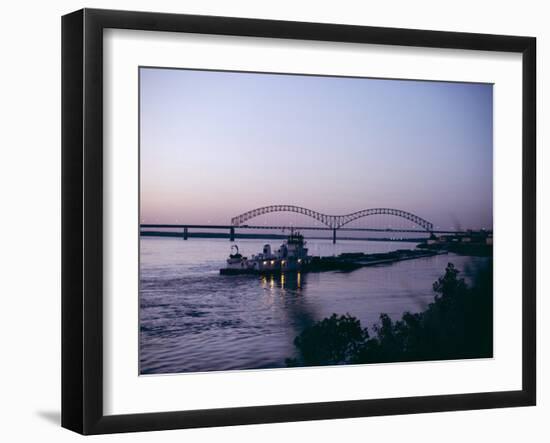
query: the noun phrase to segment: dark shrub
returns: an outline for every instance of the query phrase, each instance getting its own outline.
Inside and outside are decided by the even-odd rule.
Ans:
[[[471,288],[468,287],[453,264],[449,263],[444,274],[433,284],[434,300],[424,312],[414,314],[406,312],[399,321],[392,321],[388,315],[381,313],[379,323],[373,326],[374,337],[370,338],[367,328],[363,329],[359,320],[347,314],[343,316],[333,315],[304,330],[294,341],[300,355],[299,359],[287,359],[287,365],[294,366],[329,365],[355,363],[369,363],[492,357],[493,329],[492,304],[492,265],[478,271]]]

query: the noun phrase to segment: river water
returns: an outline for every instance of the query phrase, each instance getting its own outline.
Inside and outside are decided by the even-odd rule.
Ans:
[[[360,319],[362,325],[370,327],[378,321],[380,313],[386,313],[397,321],[405,311],[416,312],[424,310],[433,299],[432,283],[443,274],[448,262],[453,262],[467,279],[470,272],[486,259],[448,254],[359,269],[349,273],[337,272],[311,273],[273,277],[249,276],[220,276],[219,271],[230,251],[231,243],[225,239],[205,239],[193,238],[186,241],[179,238],[141,237],[140,245],[140,373],[156,374],[284,367],[286,358],[295,356],[294,339],[305,327],[332,314],[350,314]],[[335,245],[329,240],[309,240],[309,254],[326,256],[346,252],[386,252],[398,249],[414,249],[416,243],[342,240]],[[265,243],[270,243],[275,250],[282,241],[276,240],[237,240],[236,243],[245,257],[260,252]]]

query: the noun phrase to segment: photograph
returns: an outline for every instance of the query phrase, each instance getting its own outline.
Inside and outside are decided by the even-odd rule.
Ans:
[[[167,66],[139,66],[139,286],[139,375],[151,375],[250,370],[297,370],[304,367],[381,364],[493,358],[493,84],[407,79],[336,76],[316,74],[231,71],[175,68]]]

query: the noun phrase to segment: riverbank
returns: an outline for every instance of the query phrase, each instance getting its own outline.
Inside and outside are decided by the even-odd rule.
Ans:
[[[446,243],[436,244],[421,243],[416,247],[427,251],[443,251],[455,253],[461,255],[484,257],[492,257],[493,253],[493,244],[477,243],[449,242]]]

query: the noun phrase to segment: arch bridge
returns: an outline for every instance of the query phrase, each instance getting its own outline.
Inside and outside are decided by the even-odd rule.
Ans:
[[[275,212],[291,212],[301,214],[312,218],[322,223],[329,228],[333,230],[333,243],[336,239],[336,230],[355,220],[365,217],[375,215],[390,215],[402,218],[410,221],[426,231],[432,233],[434,224],[412,213],[398,209],[388,208],[370,208],[347,214],[339,215],[331,215],[322,213],[306,208],[293,205],[271,205],[254,209],[241,214],[231,219],[231,226],[236,227],[241,226],[249,220],[262,215]]]

